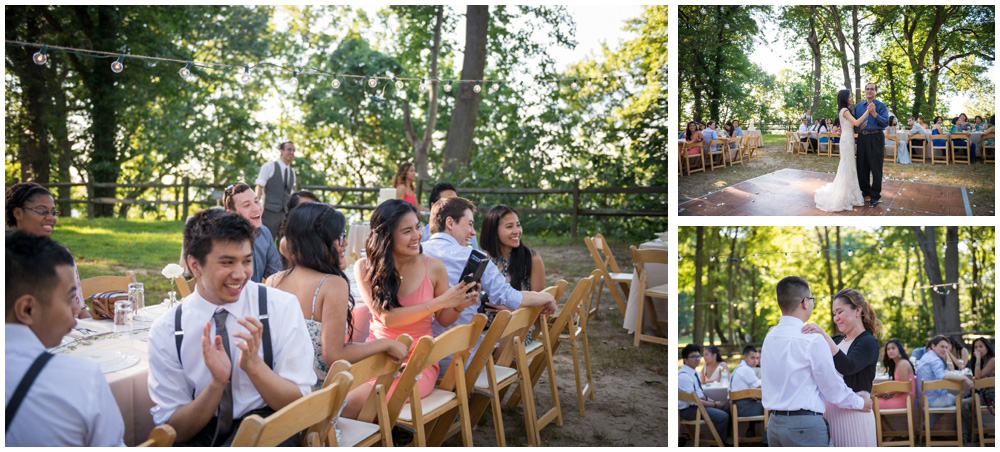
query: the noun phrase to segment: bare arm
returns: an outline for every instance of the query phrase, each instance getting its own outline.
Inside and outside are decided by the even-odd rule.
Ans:
[[[974,373],[974,377],[978,379],[980,378],[984,378],[984,376],[994,372],[995,364],[995,358],[991,358],[984,366],[977,366],[973,369]]]
[[[323,362],[329,364],[341,359],[354,363],[368,357],[385,351],[397,362],[401,362],[407,356],[407,348],[400,343],[389,339],[379,339],[363,343],[364,338],[357,342],[346,342],[344,331],[346,331],[349,288],[347,282],[334,274],[323,286],[316,308],[320,313],[322,321],[322,330],[321,337]]]
[[[474,283],[465,283],[461,281],[455,286],[448,289],[442,294],[427,302],[412,306],[400,307],[380,312],[374,305],[369,284],[363,276],[368,267],[367,258],[362,258],[356,266],[357,280],[365,302],[374,316],[378,318],[389,328],[412,324],[442,309],[463,307],[468,306],[468,302],[476,297],[465,297],[465,292],[474,287]]]
[[[255,185],[255,193],[257,197],[261,202],[263,204],[265,194],[264,191],[264,187],[263,187],[259,185]]]
[[[522,299],[520,306],[524,307],[545,306],[543,312],[550,314],[554,313],[556,309],[556,303],[554,298],[551,294],[544,292],[521,291]]]
[[[846,120],[849,123],[856,127],[860,125],[863,121],[870,113],[866,110],[862,116],[856,119],[853,116],[849,109],[842,114],[842,119]]]
[[[544,263],[539,253],[533,253],[530,280],[531,291],[540,292],[545,289],[545,270]]]

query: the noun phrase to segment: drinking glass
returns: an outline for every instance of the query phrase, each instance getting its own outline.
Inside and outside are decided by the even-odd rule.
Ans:
[[[114,303],[114,332],[116,335],[120,335],[124,332],[126,336],[130,337],[133,329],[133,303],[129,300],[121,300]]]
[[[143,283],[135,282],[133,283],[129,283],[128,288],[129,300],[132,304],[133,314],[137,314],[139,310],[144,309],[144,287]]]

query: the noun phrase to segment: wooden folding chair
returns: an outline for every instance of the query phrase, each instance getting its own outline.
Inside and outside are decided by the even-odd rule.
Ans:
[[[923,417],[925,437],[925,446],[929,447],[936,446],[963,446],[961,409],[963,384],[961,381],[943,380],[935,380],[933,381],[923,381],[921,387],[921,404],[923,408]],[[955,407],[929,407],[926,392],[940,389],[955,391],[960,395],[955,397]],[[953,414],[955,418],[955,430],[931,430],[931,414]],[[956,436],[953,440],[932,440],[932,436]]]
[[[786,132],[786,153],[795,153],[796,148],[796,144],[798,141],[794,132]]]
[[[982,135],[983,150],[982,154],[984,163],[995,163],[995,133],[990,133]],[[987,143],[987,140],[993,140],[992,144]]]
[[[591,294],[581,304],[584,308],[585,312],[587,313],[588,319],[596,317],[598,313],[598,300],[595,300],[600,297],[599,291],[594,290],[597,285],[596,281],[600,281],[603,282],[603,273],[599,270],[595,269],[591,274],[595,282],[595,286],[591,288]],[[557,316],[553,316],[550,320],[554,322]]]
[[[172,447],[176,438],[176,430],[168,424],[162,424],[155,427],[151,432],[147,440],[137,446],[139,447]]]
[[[980,394],[974,392],[973,396],[974,402],[974,408],[976,415],[976,422],[975,426],[978,432],[979,443],[980,447],[984,447],[988,443],[995,445],[995,428],[984,429],[983,416],[983,410],[988,410],[991,408],[982,405]],[[986,388],[995,388],[995,377],[974,379],[975,388],[973,389],[978,390]],[[985,434],[993,434],[993,438],[987,438]]]
[[[558,330],[552,328],[548,329],[549,333],[560,342],[568,344],[571,348],[571,355],[574,367],[574,377],[576,385],[579,409],[581,417],[585,417],[585,401],[595,399],[592,368],[589,345],[589,337],[587,325],[589,321],[589,303],[593,298],[592,294],[587,294],[577,307],[577,313],[571,316],[564,329]],[[550,327],[558,321],[562,312],[561,310],[555,317],[549,319]],[[581,347],[577,344],[582,344],[583,365],[581,369],[580,357]],[[598,273],[592,272],[592,280],[600,277]]]
[[[943,163],[947,165],[950,164],[950,157],[948,135],[939,134],[930,136],[931,161],[932,165],[936,163]],[[943,141],[943,144],[936,144],[933,140]],[[943,156],[939,157],[936,151],[942,151]]]
[[[701,427],[703,423],[707,426],[713,438],[711,445],[719,447],[723,447],[724,445],[717,432],[701,401],[694,393],[690,393],[679,391],[678,400],[684,402],[695,403],[698,407],[695,420],[684,420],[680,415],[678,410],[678,418],[680,425],[685,426],[690,435],[693,426],[693,439],[695,447],[699,447],[701,440]]]
[[[668,264],[668,255],[666,250],[639,250],[633,245],[630,249],[639,282],[635,329],[634,346],[638,347],[641,340],[668,345],[666,334],[667,319],[660,319],[653,303],[653,298],[667,300],[669,296],[667,292],[667,284],[651,287],[647,284],[645,267],[646,263]],[[648,311],[655,327],[661,330],[662,336],[654,336],[642,334],[644,311]]]
[[[681,154],[685,162],[686,173],[689,175],[696,172],[705,172],[707,167],[706,158],[706,142],[693,142],[682,147]],[[700,148],[700,153],[696,154],[688,154],[691,148]],[[697,165],[692,162],[692,159],[697,159]]]
[[[404,375],[415,368],[417,373],[450,355],[454,355],[448,368],[444,370],[444,377],[439,380],[436,387],[425,397],[408,397],[410,402],[398,405],[407,399],[396,398],[401,388],[398,384],[389,402],[388,409],[390,415],[396,410],[396,406],[401,406],[397,421],[399,425],[415,432],[413,445],[426,448],[428,444],[427,428],[434,429],[436,420],[454,409],[458,409],[458,420],[461,424],[461,432],[464,444],[470,448],[473,444],[469,407],[469,396],[465,377],[465,364],[469,358],[470,352],[477,342],[486,322],[486,316],[478,313],[469,324],[453,326],[436,338],[426,336],[419,339],[416,348],[427,348],[426,357],[421,361],[414,361],[412,357],[407,364]],[[417,385],[414,379],[412,390],[416,394]]]
[[[629,287],[632,277],[632,273],[625,273],[620,270],[602,234],[597,234],[594,238],[585,237],[584,241],[594,260],[597,269],[602,271],[602,282],[606,284],[621,313],[624,317],[626,310],[626,302],[629,292]],[[599,305],[600,296],[598,296],[597,304]],[[604,258],[600,257],[603,252]]]
[[[713,171],[717,167],[725,168],[727,164],[728,146],[729,140],[727,139],[716,139],[705,144],[707,157],[710,167]],[[716,157],[720,158],[720,163],[716,164]]]
[[[818,145],[820,149],[816,150],[818,155],[825,155],[829,157],[832,156],[831,151],[833,140],[835,134],[826,132],[818,134],[818,138],[819,142]],[[827,141],[822,141],[825,139]]]
[[[746,399],[762,399],[761,388],[753,388],[743,390],[730,392],[729,396],[731,408],[730,410],[732,423],[733,447],[739,447],[740,440],[739,435],[740,431],[739,427],[739,423],[762,422],[760,436],[748,437],[744,438],[744,441],[758,442],[763,443],[766,436],[766,428],[769,417],[769,411],[765,409],[763,415],[751,416],[740,416],[738,412],[738,407],[735,401]]]
[[[794,141],[795,145],[795,149],[797,150],[799,155],[807,155],[810,150],[812,150],[812,144],[809,135],[806,135],[806,140],[802,142],[800,137]]]
[[[893,134],[885,134],[884,143],[884,153],[883,162],[896,162],[897,158],[897,149],[898,137]]]
[[[92,295],[103,292],[112,291],[128,291],[128,284],[138,282],[133,271],[126,271],[124,276],[98,276],[80,280],[82,295],[84,299],[88,298]]]
[[[758,152],[759,144],[756,136],[750,136],[745,136],[746,142],[744,148],[747,163],[758,159]]]
[[[908,139],[908,146],[910,153],[910,158],[911,162],[916,162],[925,163],[925,157],[928,145],[928,141],[925,136],[917,134],[918,135],[910,135]]]
[[[725,147],[726,155],[729,161],[729,165],[732,166],[736,164],[744,164],[743,155],[746,145],[747,135],[740,136],[742,137],[731,138],[729,141],[730,145],[735,144],[735,148],[728,146]]]
[[[964,163],[968,165],[971,164],[971,140],[969,134],[963,133],[956,133],[949,136],[949,140],[948,141],[951,148],[952,157],[954,164]],[[964,141],[964,145],[957,142],[959,141]]]
[[[562,414],[558,396],[553,358],[552,357],[560,344],[559,333],[568,329],[574,316],[579,314],[579,307],[586,298],[592,295],[597,276],[593,274],[579,281],[554,321],[550,321],[545,313],[541,314],[542,326],[535,330],[541,332],[541,344],[527,344],[526,352],[532,355],[529,366],[529,371],[532,387],[537,385],[544,367],[548,368],[549,382],[553,397],[553,407],[539,417],[536,422],[538,432],[554,420],[560,427],[562,423]],[[583,405],[585,396],[593,399],[593,391],[588,391],[589,387],[582,387],[582,382],[578,379],[577,395],[580,405]],[[508,400],[507,406],[516,406],[520,401],[521,397],[520,392],[514,392]],[[579,360],[575,359],[574,368],[579,376]],[[534,350],[541,347],[544,353]]]
[[[232,447],[250,447],[254,446],[275,447],[297,433],[310,427],[330,429],[330,421],[339,411],[353,378],[348,372],[337,372],[332,384],[294,401],[266,418],[253,414],[243,420],[232,442]],[[320,445],[320,434],[314,431],[302,436],[301,445]]]
[[[337,424],[341,430],[341,439],[337,441],[334,430],[329,430],[326,439],[328,445],[338,445],[344,447],[365,447],[377,444],[392,447],[391,430],[395,423],[402,405],[390,417],[388,409],[389,401],[386,397],[386,388],[390,388],[402,364],[394,363],[388,353],[383,352],[366,358],[353,364],[341,359],[330,365],[323,387],[330,385],[338,372],[347,371],[352,375],[353,379],[347,393],[376,378],[374,387],[356,419],[337,417]],[[410,372],[400,376],[396,391],[408,395],[419,372]],[[412,338],[406,333],[395,339],[409,349],[412,344]],[[422,348],[419,352],[415,349],[408,359],[424,360],[427,350]]]
[[[192,293],[194,289],[195,283],[195,279],[186,280],[182,277],[177,277],[173,279],[177,289],[180,300]]]
[[[907,397],[906,408],[887,409],[881,408],[879,403],[881,394],[894,393],[907,393],[912,391],[912,384],[908,381],[887,381],[875,384],[871,392],[872,406],[876,420],[876,436],[878,446],[905,446],[914,447],[916,439],[914,432],[913,417],[914,412],[912,404],[913,394]],[[894,415],[906,415],[907,430],[888,430],[883,424],[884,420],[882,416],[891,416]],[[886,441],[883,437],[901,437],[905,435],[906,440]]]

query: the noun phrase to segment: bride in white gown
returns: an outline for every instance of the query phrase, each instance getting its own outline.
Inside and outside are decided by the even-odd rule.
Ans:
[[[840,159],[838,169],[834,181],[820,188],[816,191],[814,200],[817,208],[824,211],[833,212],[848,210],[853,210],[853,207],[865,205],[857,174],[855,141],[853,131],[855,126],[859,126],[868,116],[867,110],[860,118],[854,119],[849,107],[853,102],[853,96],[850,90],[840,90],[837,97],[840,122],[842,130],[840,140]]]

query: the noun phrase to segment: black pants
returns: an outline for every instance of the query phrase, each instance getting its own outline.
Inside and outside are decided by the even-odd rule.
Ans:
[[[216,428],[218,417],[213,417],[203,429],[188,441],[184,443],[175,443],[175,446],[182,447],[228,447],[232,444],[240,425],[245,418],[253,414],[256,414],[265,418],[276,411],[266,406],[265,407],[250,411],[242,417],[233,420],[232,428],[229,434],[225,437],[216,439],[215,444],[212,443]],[[295,447],[300,445],[299,434],[296,434],[279,444],[280,447]]]
[[[859,133],[857,147],[856,164],[860,189],[863,195],[869,196],[873,200],[879,200],[882,184],[884,149],[884,135],[880,130],[873,133]]]

